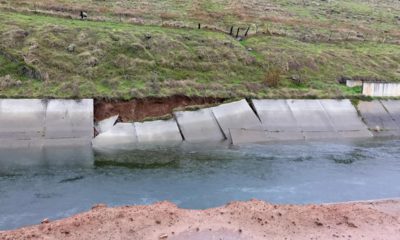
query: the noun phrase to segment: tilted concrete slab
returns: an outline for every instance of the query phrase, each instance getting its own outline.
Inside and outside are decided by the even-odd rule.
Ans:
[[[245,129],[258,130],[262,130],[263,128],[260,121],[254,112],[249,105],[245,99],[240,101],[223,104],[219,106],[212,108],[212,111],[219,125],[222,129],[226,137],[229,138],[230,134],[229,129]]]
[[[177,124],[175,120],[166,120],[168,121],[161,120],[156,121],[152,121],[139,123],[138,122],[134,123],[137,135],[138,141],[140,143],[169,143],[180,142],[183,140],[181,135]]]
[[[194,111],[187,111],[175,112],[174,115],[185,141],[191,142],[214,141],[221,141],[225,139],[225,137],[212,112],[210,108]]]
[[[248,143],[257,143],[266,142],[268,141],[267,136],[264,130],[259,130],[239,129],[229,129],[230,133],[230,139],[232,139],[232,144],[235,145],[243,144]]]
[[[93,136],[93,99],[83,99],[81,100],[49,100],[47,106],[46,112],[45,129],[45,138],[49,139],[72,138],[82,138],[91,139]]]
[[[95,124],[95,128],[98,133],[102,133],[107,131],[111,129],[115,124],[118,119],[119,115],[115,115],[103,120],[99,121]]]
[[[0,138],[23,140],[27,140],[31,139],[40,138],[44,136],[45,127],[44,129],[46,102],[36,99],[2,99],[0,102]]]
[[[286,100],[296,120],[302,131],[307,132],[319,131],[330,132],[334,131],[333,127],[329,120],[328,116],[321,104],[318,100]]]
[[[363,123],[361,118],[359,117],[357,112],[355,108],[348,99],[344,100],[339,100],[327,99],[325,100],[319,100],[319,101],[325,110],[329,117],[330,122],[333,126],[336,131],[347,131],[366,130],[367,126]]]
[[[400,100],[381,100],[381,102],[390,115],[400,129]]]
[[[295,131],[299,132],[300,130],[294,117],[286,101],[287,100],[252,100],[252,102],[258,115],[260,118],[264,130],[275,132],[275,131],[284,132],[290,132]]]
[[[136,131],[135,127],[133,123],[118,123],[115,125],[109,130],[98,135],[92,140],[93,146],[95,148],[102,148],[106,147],[107,148],[112,147],[116,145],[120,145],[134,144],[138,142]]]
[[[362,117],[366,123],[368,127],[372,130],[399,130],[399,127],[392,118],[383,106],[380,101],[376,100],[370,102],[362,101],[358,104],[358,109]]]

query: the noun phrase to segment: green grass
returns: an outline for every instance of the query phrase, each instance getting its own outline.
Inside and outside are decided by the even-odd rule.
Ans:
[[[0,90],[0,95],[6,97],[110,97],[127,99],[152,96],[167,96],[178,94],[193,96],[209,96],[229,98],[242,97],[332,97],[355,96],[360,92],[339,85],[336,80],[342,76],[374,77],[394,81],[400,81],[400,45],[373,41],[340,41],[324,42],[304,41],[292,36],[281,37],[275,36],[257,35],[240,42],[223,33],[204,30],[167,28],[156,25],[138,25],[116,22],[81,21],[41,15],[4,12],[0,12],[0,50],[23,62],[15,64],[0,57],[0,77],[10,73],[14,78],[23,80],[23,85]],[[266,72],[276,68],[281,70],[280,82],[277,88],[267,88]],[[21,63],[33,67],[43,76],[41,80],[29,79],[21,73]],[[221,1],[202,1],[206,6],[206,10],[218,12],[225,11]],[[281,31],[283,27],[288,27],[286,31],[301,33],[306,30],[277,24],[270,24],[270,28]],[[66,49],[72,44],[76,47],[72,53]],[[345,5],[345,9],[354,9],[353,5]],[[301,79],[300,83],[294,82],[292,78]],[[301,15],[310,14],[305,10]],[[292,2],[286,2],[291,7]]]

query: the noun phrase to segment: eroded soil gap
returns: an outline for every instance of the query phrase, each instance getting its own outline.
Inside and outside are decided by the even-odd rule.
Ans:
[[[174,95],[176,96],[164,97],[152,97],[130,100],[128,101],[112,99],[95,99],[94,106],[94,113],[95,121],[99,121],[115,115],[119,115],[119,120],[123,122],[127,122],[148,120],[154,118],[171,118],[173,111],[180,110],[190,107],[194,109],[201,106],[216,105],[226,101],[222,98],[202,97],[191,97],[180,95]]]

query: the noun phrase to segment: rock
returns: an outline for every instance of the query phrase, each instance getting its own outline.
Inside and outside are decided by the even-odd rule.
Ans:
[[[161,234],[159,237],[159,239],[167,239],[168,237],[168,235],[166,234]]]
[[[75,44],[71,44],[67,47],[67,51],[70,52],[74,52],[76,47],[76,45]]]
[[[97,204],[93,205],[91,209],[94,210],[104,208],[108,207],[107,206],[106,204]]]
[[[42,224],[46,224],[50,222],[51,221],[47,218],[46,218],[42,220],[41,223]]]

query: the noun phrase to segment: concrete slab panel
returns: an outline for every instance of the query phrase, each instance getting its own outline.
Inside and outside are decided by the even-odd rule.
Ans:
[[[400,129],[400,100],[382,100],[381,102],[397,125]]]
[[[98,148],[109,147],[121,144],[122,145],[130,144],[134,144],[138,142],[136,131],[135,127],[133,123],[118,123],[115,125],[109,130],[98,135],[92,140],[93,146],[94,148]]]
[[[23,140],[27,140],[32,139],[43,137],[45,129],[44,130],[45,112],[46,104],[44,101],[37,99],[2,99],[0,102],[0,138]]]
[[[267,136],[264,130],[259,130],[239,129],[231,129],[233,128],[229,129],[230,133],[230,139],[232,139],[232,144],[235,145],[250,143],[266,142],[268,141]]]
[[[102,133],[107,131],[111,129],[115,124],[119,116],[120,115],[116,115],[100,121],[95,124],[95,128],[98,133]]]
[[[252,102],[259,117],[260,117],[262,124],[264,130],[271,131],[289,132],[296,131],[300,132],[300,128],[298,126],[293,114],[290,109],[286,101],[287,100],[271,100],[252,100]]]
[[[363,85],[363,95],[370,96],[390,97],[400,96],[400,84],[398,83],[384,83],[364,82]]]
[[[166,121],[160,120],[156,121],[152,121],[139,123],[138,122],[134,123],[137,135],[138,141],[140,143],[167,143],[180,142],[182,141],[182,137],[179,130],[178,126],[175,120],[168,120]]]
[[[184,137],[185,141],[191,142],[214,141],[221,141],[225,139],[225,137],[212,112],[210,108],[194,111],[189,111],[175,112],[174,115],[180,129]]]
[[[366,130],[367,126],[363,123],[361,118],[359,117],[357,112],[355,108],[348,99],[344,100],[338,100],[329,99],[325,100],[319,100],[319,101],[325,110],[329,117],[330,122],[333,126],[336,131],[345,131]]]
[[[260,121],[254,112],[248,104],[246,100],[242,100],[240,101],[223,104],[212,108],[212,111],[219,125],[222,129],[226,137],[229,138],[230,134],[229,129],[245,129],[258,130],[262,130],[263,128]]]
[[[47,106],[46,112],[45,129],[45,138],[50,139],[73,138],[82,138],[91,139],[93,136],[93,99],[83,99],[81,100],[49,100]]]
[[[318,100],[286,100],[296,120],[302,131],[308,132],[317,131],[331,132],[335,130],[329,120],[328,116],[321,104]]]
[[[369,129],[390,130],[399,130],[399,126],[397,125],[389,114],[383,106],[378,100],[375,100],[370,102],[362,101],[357,106],[360,113],[362,117],[366,123]]]

